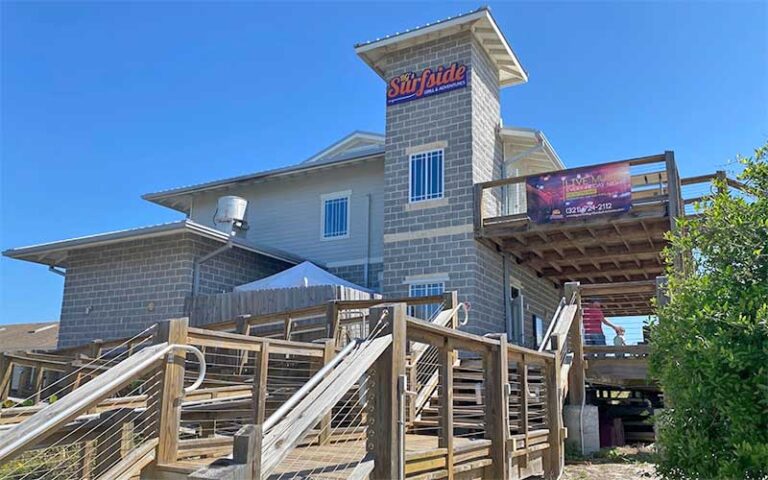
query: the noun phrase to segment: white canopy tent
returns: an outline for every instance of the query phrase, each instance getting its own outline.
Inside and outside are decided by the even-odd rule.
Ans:
[[[268,277],[235,287],[234,291],[251,291],[327,285],[342,286],[369,293],[373,293],[373,291],[345,280],[332,274],[310,262],[306,261],[293,267]]]

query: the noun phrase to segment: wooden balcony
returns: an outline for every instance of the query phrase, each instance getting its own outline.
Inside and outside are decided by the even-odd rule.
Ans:
[[[631,178],[631,209],[627,212],[615,214],[598,214],[588,217],[541,223],[532,222],[525,207],[525,187],[530,175],[492,181],[475,185],[475,230],[478,238],[513,256],[519,264],[529,266],[541,276],[560,284],[570,281],[577,281],[583,284],[648,281],[663,273],[664,268],[661,253],[666,244],[665,233],[674,227],[674,219],[684,213],[680,180],[672,151],[662,154],[621,161],[629,163]],[[518,203],[510,202],[510,196],[516,196]]]

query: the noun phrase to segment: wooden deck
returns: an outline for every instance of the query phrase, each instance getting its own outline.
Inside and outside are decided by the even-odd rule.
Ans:
[[[322,446],[314,445],[295,449],[281,462],[275,471],[269,478],[273,480],[294,479],[314,479],[333,480],[350,478],[352,473],[366,453],[365,440],[334,443]],[[413,477],[429,472],[444,470],[446,449],[438,447],[438,437],[432,436],[408,434],[405,439],[406,461],[406,477]],[[481,468],[486,464],[481,460],[488,459],[488,449],[491,444],[490,440],[474,440],[463,438],[454,438],[454,455],[457,460],[465,458],[464,462],[457,462],[457,469],[466,470],[472,462],[476,462],[475,468]],[[441,478],[441,472],[429,478]]]

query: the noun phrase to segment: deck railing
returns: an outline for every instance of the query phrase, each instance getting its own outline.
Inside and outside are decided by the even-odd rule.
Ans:
[[[624,160],[616,163],[630,163],[632,205],[634,209],[652,209],[658,205],[669,205],[669,216],[678,216],[682,205],[680,193],[680,182],[672,151],[664,154],[655,155]],[[529,221],[526,197],[526,183],[529,178],[546,174],[547,172],[531,174],[494,180],[475,184],[474,190],[475,228],[476,234],[483,236],[485,227],[495,225]],[[554,175],[566,173],[588,167],[548,172]],[[590,166],[597,168],[612,164],[604,163]]]
[[[340,314],[350,308],[364,312],[366,337],[349,344],[343,357],[336,357],[346,343],[337,336],[314,343],[259,337],[226,331],[189,328],[183,320],[163,324],[127,357],[57,400],[14,411],[19,417],[0,442],[5,447],[0,462],[18,454],[28,468],[44,470],[54,465],[33,463],[53,447],[62,448],[48,457],[78,466],[61,473],[83,479],[107,474],[122,477],[144,473],[151,476],[186,475],[192,478],[226,478],[235,471],[244,478],[265,478],[265,474],[297,470],[321,448],[339,461],[331,467],[350,475],[384,479],[436,475],[451,478],[462,472],[492,478],[507,477],[512,471],[523,478],[537,472],[556,479],[562,469],[563,453],[561,343],[555,342],[553,351],[541,352],[507,344],[506,337],[483,337],[456,330],[461,308],[453,292],[444,295],[398,302],[336,302],[327,318],[329,331],[342,323]],[[432,323],[408,316],[408,304],[440,304]],[[204,477],[198,467],[223,457],[232,458],[228,467],[209,465]],[[184,389],[205,370],[200,389],[189,393]],[[189,348],[199,351],[201,360],[188,356]],[[30,438],[33,427],[44,433]],[[56,424],[44,423],[55,413]],[[414,381],[421,371],[426,381]],[[326,468],[313,463],[309,470]]]

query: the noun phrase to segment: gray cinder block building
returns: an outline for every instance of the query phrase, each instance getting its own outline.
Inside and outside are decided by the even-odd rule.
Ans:
[[[473,186],[478,182],[565,168],[545,136],[535,129],[503,127],[500,111],[500,89],[527,82],[527,74],[488,9],[482,9],[401,34],[354,46],[357,54],[384,80],[387,99],[385,135],[356,131],[294,166],[143,195],[146,200],[182,213],[187,219],[171,224],[7,250],[6,256],[50,266],[66,275],[61,320],[60,346],[90,339],[122,336],[157,320],[181,314],[185,298],[191,295],[230,291],[234,286],[267,276],[306,259],[347,280],[389,296],[426,295],[457,289],[461,300],[471,304],[469,330],[475,333],[506,332],[511,341],[532,345],[553,314],[561,294],[558,286],[477,239],[473,228],[474,208]],[[228,232],[215,219],[219,197],[232,194],[248,201],[244,220],[254,228],[239,232],[230,248],[198,265],[198,261],[227,244]],[[504,199],[491,196],[481,208],[490,212],[511,212],[520,207],[525,192],[509,191]]]

